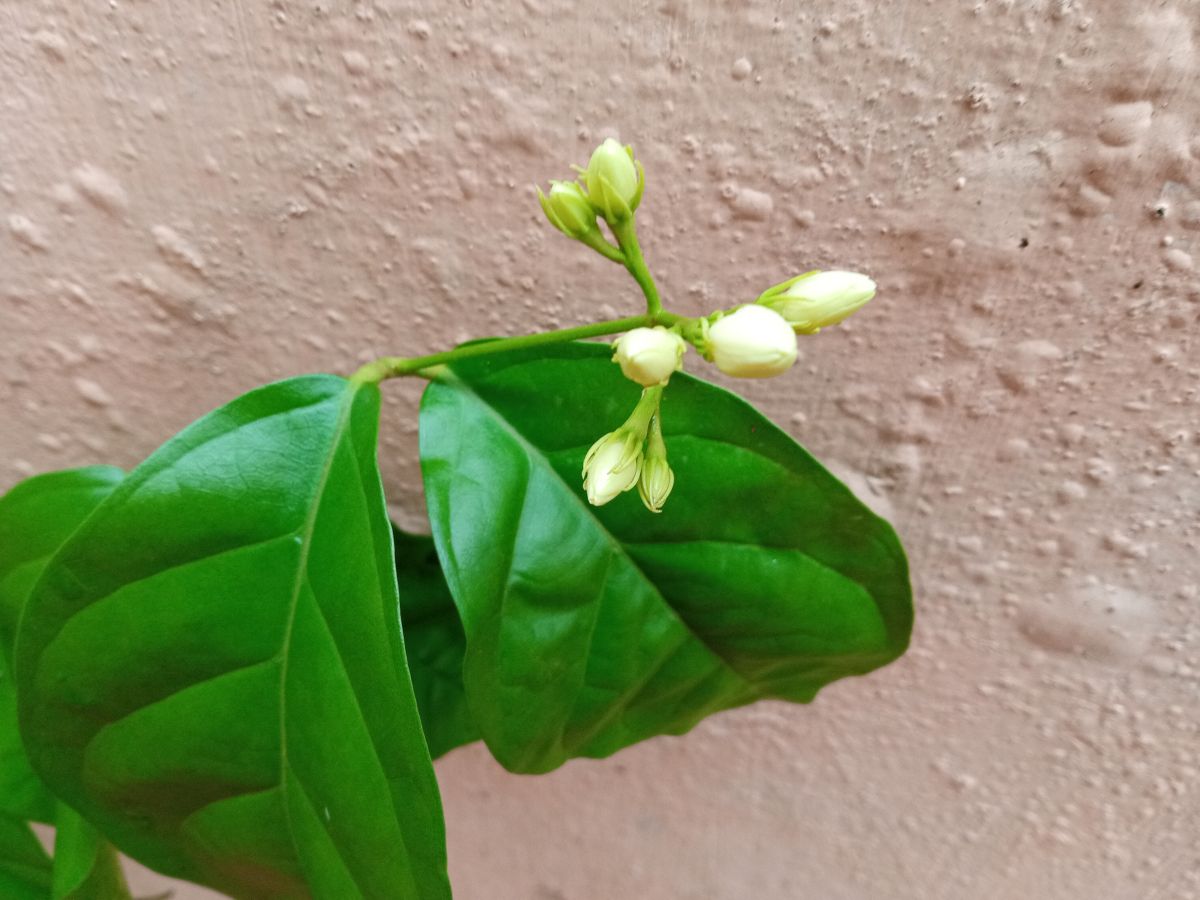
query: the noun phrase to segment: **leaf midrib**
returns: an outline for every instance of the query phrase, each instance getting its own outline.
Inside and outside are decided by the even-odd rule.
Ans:
[[[335,458],[342,443],[345,428],[353,407],[357,386],[348,382],[340,395],[341,408],[332,435],[332,439],[305,520],[297,533],[301,544],[282,642],[278,655],[280,659],[279,698],[280,755],[279,786],[284,818],[288,826],[289,838],[298,861],[303,859],[303,849],[297,845],[290,803],[288,799],[289,780],[286,774],[289,770],[287,726],[287,682],[290,659],[291,643],[300,596],[307,574],[308,559],[325,489],[332,471]],[[361,894],[366,896],[356,874],[342,861],[342,867]],[[297,772],[296,781],[304,789],[303,784]],[[371,740],[372,747],[378,760],[378,752]],[[312,802],[306,795],[305,802]]]

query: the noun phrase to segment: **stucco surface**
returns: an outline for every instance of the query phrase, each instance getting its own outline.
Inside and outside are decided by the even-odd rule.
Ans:
[[[1200,897],[1200,449],[1197,244],[1200,239],[1200,8],[1196,3],[1070,0],[840,2],[472,0],[447,2],[16,0],[0,5],[0,489],[36,471],[94,462],[132,466],[188,421],[261,382],[306,371],[347,372],[376,354],[431,352],[472,336],[517,333],[638,311],[639,293],[623,272],[560,236],[542,218],[530,185],[564,175],[607,135],[633,143],[649,174],[639,218],[645,253],[672,309],[695,314],[747,299],[790,274],[820,266],[865,270],[879,281],[880,296],[850,322],[802,342],[802,362],[783,379],[735,385],[894,520],[911,554],[919,614],[911,653],[872,677],[831,686],[809,707],[764,704],[713,718],[684,738],[664,739],[535,779],[504,774],[477,745],[439,762],[455,891],[466,900],[743,900],[918,898],[1177,900]],[[381,462],[394,512],[411,525],[423,516],[415,437],[418,383],[387,384]]]

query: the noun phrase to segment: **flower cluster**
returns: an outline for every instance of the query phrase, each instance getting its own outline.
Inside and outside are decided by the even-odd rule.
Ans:
[[[593,153],[586,168],[578,170],[584,179],[582,185],[577,181],[551,181],[550,193],[544,194],[539,187],[537,193],[544,212],[552,224],[567,236],[600,250],[596,244],[597,240],[612,249],[600,233],[597,221],[601,216],[610,226],[628,222],[640,202],[644,187],[644,171],[640,162],[636,161],[631,146],[622,146],[611,138],[604,141]]]
[[[660,512],[674,484],[674,474],[667,462],[665,444],[662,438],[660,409],[662,386],[646,387],[632,414],[621,427],[597,440],[586,454],[583,465],[584,490],[590,503],[596,506],[604,505],[622,493],[637,486],[643,502],[651,512]]]
[[[595,149],[586,168],[576,168],[581,180],[551,182],[549,193],[537,192],[546,216],[557,229],[626,267],[647,295],[645,325],[634,328],[615,341],[613,359],[627,378],[643,387],[642,398],[623,426],[597,440],[586,455],[583,467],[584,488],[590,503],[600,506],[637,486],[647,509],[660,512],[676,478],[667,462],[660,417],[661,397],[672,374],[681,369],[688,343],[726,375],[744,378],[767,378],[787,372],[798,356],[797,334],[812,335],[847,318],[875,295],[876,285],[868,276],[846,271],[810,271],[765,290],[755,301],[691,319],[664,311],[654,283],[640,254],[633,219],[644,190],[644,172],[631,147],[609,138]],[[602,218],[617,244],[605,238],[598,225]]]

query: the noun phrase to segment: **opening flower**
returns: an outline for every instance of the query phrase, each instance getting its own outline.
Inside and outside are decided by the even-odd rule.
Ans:
[[[595,506],[602,506],[637,484],[642,464],[642,437],[623,428],[604,436],[594,443],[585,458],[583,469],[584,487],[589,503]]]

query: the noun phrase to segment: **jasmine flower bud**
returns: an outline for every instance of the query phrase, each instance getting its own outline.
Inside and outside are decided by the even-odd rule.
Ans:
[[[583,173],[588,197],[594,209],[610,223],[622,222],[630,217],[640,201],[644,184],[644,173],[640,164],[635,162],[632,148],[628,146],[623,147],[616,140],[608,138],[592,153],[587,167]]]
[[[782,316],[764,306],[754,304],[741,307],[713,323],[708,329],[705,342],[706,356],[724,373],[735,377],[762,378],[778,375],[790,368],[797,356],[796,338],[791,326]]]
[[[568,236],[580,241],[597,230],[596,213],[583,190],[576,182],[552,181],[548,197],[539,187],[537,191],[540,204],[547,217],[554,226]]]
[[[844,271],[814,271],[800,276],[768,290],[758,299],[758,303],[778,313],[789,322],[797,333],[814,334],[822,328],[838,324],[875,296],[876,286],[873,280],[862,274]]]
[[[663,388],[655,386],[645,388],[634,410],[620,428],[602,437],[594,443],[585,456],[583,466],[584,489],[589,502],[595,506],[604,505],[623,492],[632,489],[638,482],[644,463],[643,448],[651,422],[657,413]]]
[[[665,384],[671,375],[681,367],[681,361],[686,349],[685,343],[679,335],[661,326],[651,328],[643,327],[634,329],[617,340],[614,345],[614,362],[618,363],[623,374],[628,378],[644,387]]]
[[[651,512],[660,513],[662,508],[674,485],[675,476],[667,461],[665,444],[662,437],[659,413],[651,422],[644,462],[638,483],[639,493],[644,504]]]
[[[605,435],[594,443],[585,457],[583,468],[584,488],[589,502],[594,506],[601,506],[609,502],[621,493],[630,489],[638,482],[642,461],[641,447],[643,435],[623,428]]]

